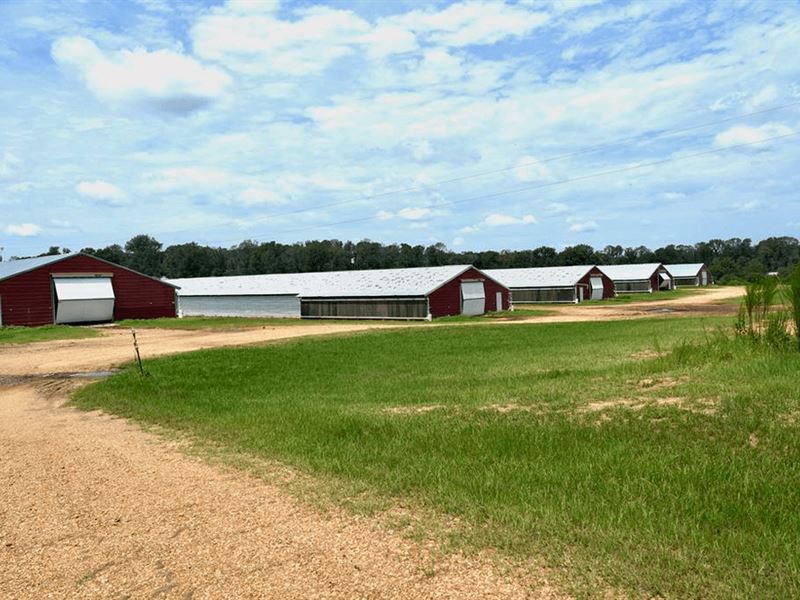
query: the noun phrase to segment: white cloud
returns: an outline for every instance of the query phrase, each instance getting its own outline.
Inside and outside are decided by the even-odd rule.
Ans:
[[[598,225],[595,221],[591,220],[581,221],[575,222],[569,227],[569,231],[578,233],[595,231],[598,229]]]
[[[127,196],[120,188],[110,182],[99,180],[93,181],[86,181],[79,183],[76,187],[76,191],[82,196],[96,200],[105,202],[112,205],[121,205],[127,203]]]
[[[389,211],[381,210],[376,213],[376,218],[381,221],[385,221],[394,218],[394,213]]]
[[[517,179],[524,182],[541,181],[551,181],[555,179],[548,168],[533,156],[524,156],[518,161],[513,173]]]
[[[418,34],[426,35],[433,42],[446,46],[461,47],[471,45],[487,45],[508,38],[525,36],[548,21],[549,17],[546,13],[533,11],[525,7],[512,5],[497,1],[478,1],[456,2],[439,11],[425,10],[416,10],[386,19],[390,23],[402,26]]]
[[[124,50],[108,55],[104,54],[95,43],[84,37],[61,37],[53,43],[51,53],[56,63],[76,69],[91,92],[101,100],[114,103],[137,103],[168,113],[185,114],[203,108],[220,98],[232,81],[229,75],[218,68],[203,65],[191,57],[179,52],[164,49],[150,52],[143,48]]]
[[[13,176],[18,172],[22,165],[22,160],[9,150],[5,150],[0,158],[0,179],[9,178]]]
[[[236,175],[224,169],[202,166],[189,166],[165,169],[149,177],[147,186],[150,190],[159,192],[178,191],[190,192],[195,191],[206,191],[224,188],[236,182]]]
[[[774,104],[780,95],[776,85],[768,85],[763,88],[750,99],[748,104],[752,107],[756,108]]]
[[[433,149],[429,141],[425,140],[410,143],[413,158],[418,161],[423,161],[429,158],[434,154]]]
[[[735,125],[715,136],[715,145],[719,147],[724,147],[745,144],[756,144],[761,147],[759,142],[763,142],[769,138],[785,135],[793,133],[792,129],[781,123],[768,123],[757,127],[742,125]]]
[[[29,191],[35,187],[34,182],[27,181],[23,181],[7,186],[6,189],[8,192],[15,193],[23,193]]]
[[[199,19],[191,31],[195,50],[202,58],[218,61],[234,69],[247,73],[275,72],[296,75],[304,75],[322,71],[336,59],[354,52],[353,46],[363,38],[365,43],[376,42],[371,36],[371,27],[369,23],[351,11],[318,6],[295,11],[301,17],[294,21],[286,21],[269,14],[243,14],[226,6],[213,9]],[[390,52],[394,43],[382,39],[379,43],[382,52]],[[392,35],[398,44],[398,37],[395,31]],[[401,47],[406,42],[399,40]]]
[[[570,209],[568,205],[564,203],[558,202],[553,202],[548,204],[544,208],[544,212],[548,215],[552,216],[559,215],[567,213]]]
[[[759,209],[767,207],[767,204],[761,200],[754,199],[752,200],[746,200],[740,201],[733,203],[732,208],[737,212],[753,212]]]
[[[10,224],[5,227],[6,234],[11,236],[26,237],[31,237],[38,236],[42,231],[41,227],[32,223],[23,223],[21,224]]]
[[[452,246],[457,247],[463,245],[465,241],[463,237],[455,237],[452,242]]]
[[[488,226],[493,227],[500,226],[521,225],[525,225],[537,223],[537,219],[532,215],[528,214],[520,217],[516,217],[498,213],[494,213],[489,215],[484,219],[483,223]]]
[[[466,234],[475,233],[480,231],[480,228],[476,226],[465,226],[459,230],[459,233]]]
[[[416,220],[431,216],[433,211],[429,208],[415,207],[409,207],[401,209],[397,213],[397,215],[402,218],[409,220]]]
[[[264,204],[273,205],[284,204],[288,201],[285,197],[273,190],[258,186],[245,188],[240,194],[239,198],[244,205],[255,205]]]
[[[680,192],[666,192],[662,194],[663,198],[670,201],[676,201],[685,199],[688,196],[684,193]]]

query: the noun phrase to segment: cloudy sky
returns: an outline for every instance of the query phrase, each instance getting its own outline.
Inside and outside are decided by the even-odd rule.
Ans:
[[[123,242],[138,233],[149,233],[166,244],[190,241],[228,246],[243,240],[371,239],[383,242],[443,243],[452,248],[475,249],[619,243],[654,246],[736,236],[800,235],[800,3],[793,1],[722,1],[468,0],[454,3],[390,0],[183,3],[166,0],[47,2],[7,0],[0,2],[0,242],[5,255],[34,253],[55,245],[77,248]]]

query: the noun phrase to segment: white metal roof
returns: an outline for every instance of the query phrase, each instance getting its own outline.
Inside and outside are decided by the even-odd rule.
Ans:
[[[4,261],[0,263],[0,281],[14,276],[64,259],[74,255],[67,254],[65,255],[52,255],[32,258]]]
[[[179,296],[254,295],[294,295],[311,298],[406,296],[426,296],[470,268],[469,264],[449,266],[371,270],[322,272],[291,274],[274,274],[216,277],[172,279],[168,282],[180,287]]]
[[[574,286],[581,279],[595,266],[592,265],[582,265],[578,266],[567,266],[532,268],[488,269],[483,272],[509,288],[549,288]]]
[[[644,264],[612,265],[601,265],[600,268],[607,274],[609,278],[615,281],[636,281],[649,279],[660,268],[664,266],[659,263],[648,263]]]
[[[685,263],[683,264],[675,264],[665,265],[668,271],[676,278],[693,277],[697,276],[704,265],[704,263]]]

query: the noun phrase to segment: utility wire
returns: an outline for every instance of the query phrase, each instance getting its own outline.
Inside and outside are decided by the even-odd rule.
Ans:
[[[266,215],[262,218],[289,216],[342,205],[382,198],[388,196],[426,190],[443,185],[511,171],[524,167],[539,165],[595,152],[646,137],[651,134],[646,133],[618,139],[617,141],[592,146],[573,152],[542,159],[519,163],[515,165],[436,181],[418,186],[398,189],[316,206],[315,207],[299,209]],[[683,128],[662,130],[652,135],[647,141],[709,127],[737,120],[799,106],[800,102],[796,102],[775,107],[738,115],[715,121]]]
[[[520,168],[548,163],[573,157],[588,154],[640,139],[649,142],[662,138],[769,113],[800,106],[800,102],[795,102],[737,115],[718,120],[680,128],[664,129],[652,134],[648,133],[625,137],[612,142],[591,146],[572,152],[500,168],[445,179],[418,186],[398,189],[304,208],[258,216],[252,221],[263,222],[275,218],[314,212],[319,210],[368,201],[385,197],[429,189],[443,185],[511,171]],[[172,229],[168,233],[175,233],[196,230],[197,226]],[[342,224],[370,220],[372,217],[362,219],[342,222]],[[301,229],[285,230],[285,232],[301,231]],[[544,185],[558,184],[561,182],[552,182]],[[518,190],[538,189],[526,187]],[[513,191],[506,191],[501,194],[513,193]],[[430,206],[442,206],[441,203]]]
[[[485,194],[457,200],[429,204],[417,208],[437,208],[443,206],[459,205],[521,192],[557,186],[604,176],[622,173],[664,164],[686,160],[773,141],[798,136],[800,131],[762,139],[757,141],[748,142],[705,151],[635,164],[627,166],[551,182]],[[368,217],[340,221],[319,225],[310,225],[302,228],[283,230],[280,233],[290,233],[342,225],[372,221],[378,218],[375,214]]]

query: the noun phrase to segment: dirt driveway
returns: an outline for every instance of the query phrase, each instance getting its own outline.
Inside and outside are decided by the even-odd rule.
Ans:
[[[560,322],[577,322],[603,320],[619,320],[649,318],[660,316],[680,317],[733,315],[738,311],[738,305],[727,303],[730,299],[742,297],[745,288],[736,286],[702,288],[693,294],[672,299],[634,301],[626,304],[598,303],[547,305],[546,309],[555,313],[551,315],[526,319],[525,322],[553,323]],[[540,308],[540,305],[527,305],[531,308]]]
[[[0,346],[0,375],[34,375],[105,370],[132,360],[134,356],[131,332],[127,329],[103,328],[99,337],[28,344],[23,348],[12,345]],[[298,337],[360,332],[371,329],[392,327],[384,324],[355,323],[351,324],[288,325],[238,330],[190,330],[144,329],[137,330],[137,337],[143,359],[162,355],[215,347],[254,344]]]
[[[349,515],[334,509],[324,514],[297,501],[280,488],[240,472],[229,471],[186,456],[173,445],[120,419],[97,413],[85,413],[61,405],[78,380],[45,374],[105,369],[132,358],[130,332],[109,330],[101,338],[4,347],[0,354],[0,400],[0,598],[496,598],[564,598],[539,569],[511,575],[501,563],[488,557],[442,556],[433,544],[412,543],[371,519]],[[323,324],[229,332],[141,330],[140,341],[145,356],[223,345],[236,345],[302,336],[362,331],[379,325],[333,325]]]

